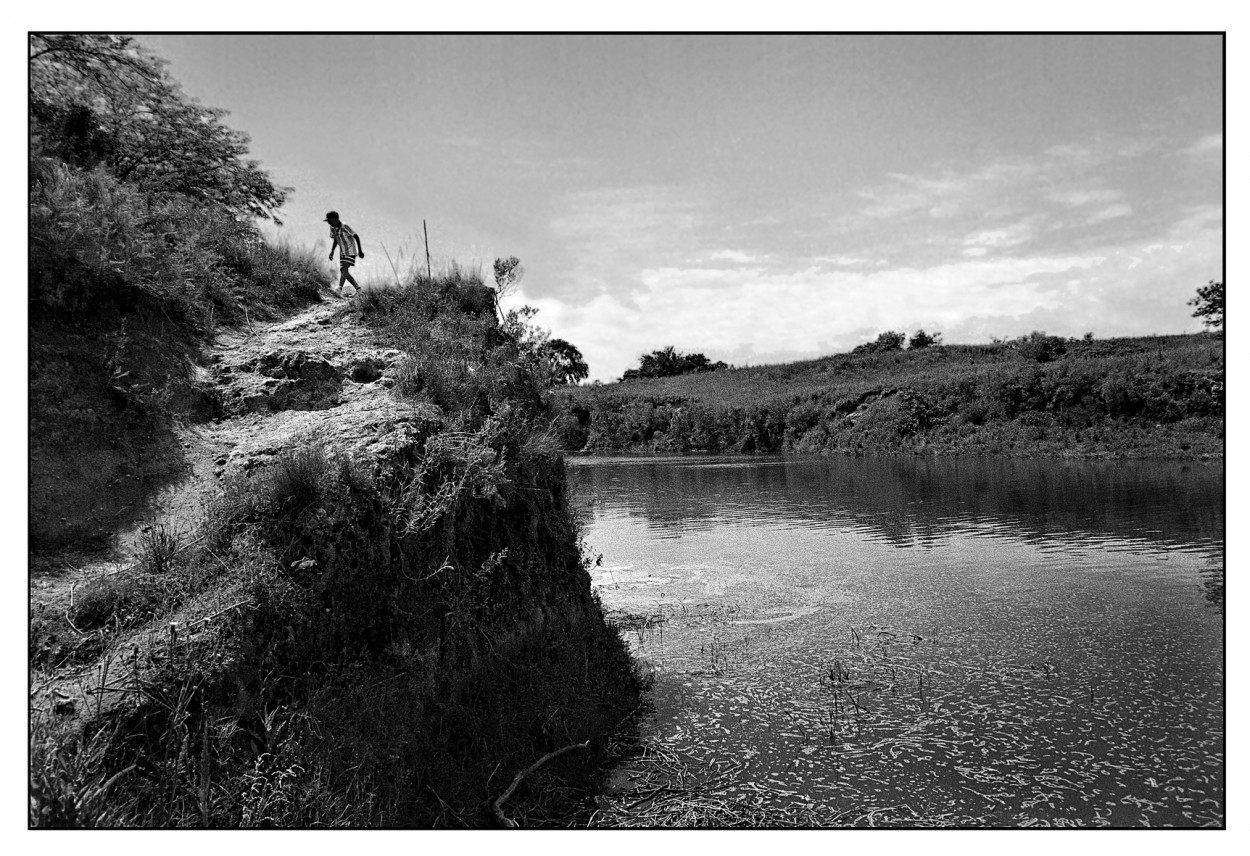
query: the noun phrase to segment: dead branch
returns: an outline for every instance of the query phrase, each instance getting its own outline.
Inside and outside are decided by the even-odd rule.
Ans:
[[[543,764],[571,750],[588,749],[591,741],[587,740],[583,743],[566,746],[545,755],[527,769],[519,773],[502,795],[493,802],[492,807],[495,815],[502,825],[509,828],[518,828],[518,824],[505,816],[502,811],[502,805],[513,793],[525,776],[533,772]]]

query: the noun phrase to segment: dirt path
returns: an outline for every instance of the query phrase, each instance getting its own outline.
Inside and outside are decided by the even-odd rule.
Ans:
[[[163,527],[184,542],[192,539],[209,503],[222,489],[223,480],[235,473],[247,473],[266,464],[285,449],[305,443],[321,443],[327,448],[358,454],[394,435],[384,429],[413,414],[413,405],[399,402],[391,393],[393,368],[400,352],[381,348],[350,313],[346,301],[321,302],[286,320],[223,332],[207,351],[197,379],[219,403],[219,419],[177,426],[184,462],[182,479],[154,497],[145,521],[116,533],[116,548],[111,556],[87,561],[71,553],[51,558],[30,572],[30,606],[32,616],[51,610],[70,616],[75,589],[95,579],[129,569],[140,557],[145,533],[153,526]],[[53,683],[63,689],[66,683],[57,676]],[[32,703],[40,688],[32,690]]]

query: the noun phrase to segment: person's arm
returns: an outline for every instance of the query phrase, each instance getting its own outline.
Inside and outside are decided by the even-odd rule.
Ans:
[[[353,232],[353,237],[355,241],[358,251],[358,255],[362,258],[365,256],[361,242],[358,234]]]
[[[329,258],[333,261],[335,249],[337,248],[338,242],[332,231],[331,238],[331,249],[329,254]]]

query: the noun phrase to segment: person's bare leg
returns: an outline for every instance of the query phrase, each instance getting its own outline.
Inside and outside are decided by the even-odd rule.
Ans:
[[[349,268],[344,268],[342,272],[342,277],[347,281],[351,283],[356,291],[360,291],[360,287],[350,273]],[[340,291],[342,288],[342,279],[340,285]]]

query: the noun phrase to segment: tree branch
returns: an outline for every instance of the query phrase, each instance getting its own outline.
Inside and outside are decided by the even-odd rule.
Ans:
[[[545,755],[527,769],[517,774],[513,781],[500,797],[495,800],[492,805],[493,811],[496,817],[506,828],[518,828],[518,824],[503,814],[502,805],[512,794],[526,775],[531,773],[545,763],[571,750],[588,749],[591,741],[587,740],[583,743],[566,746]]]

